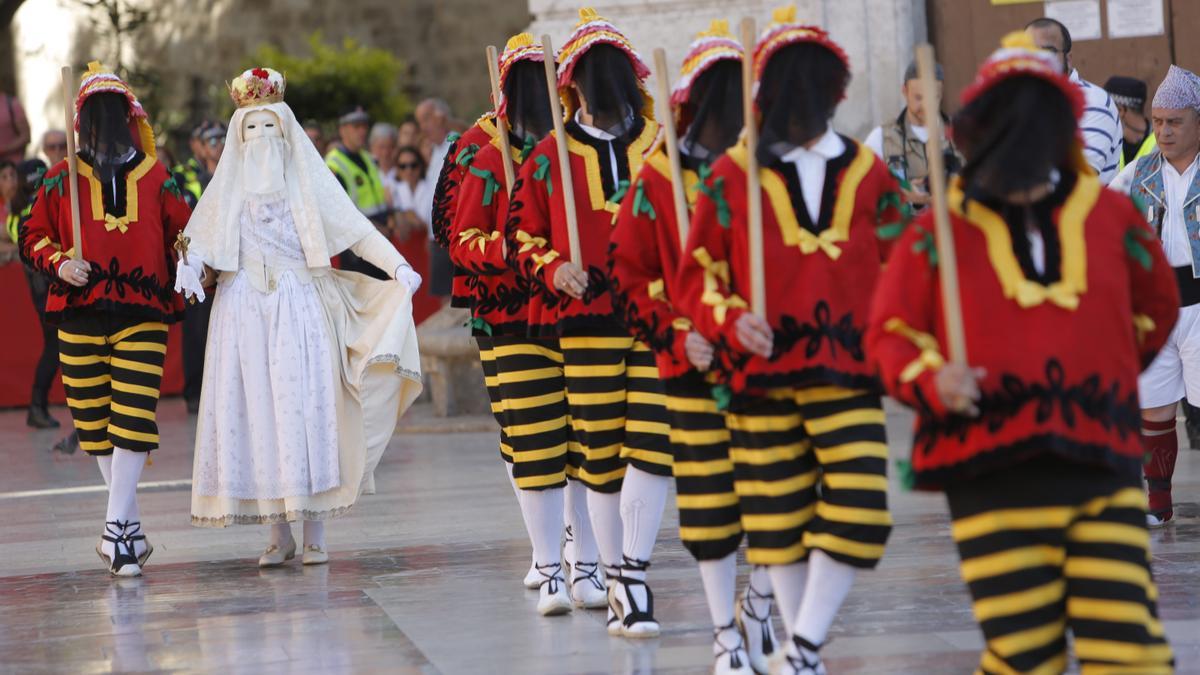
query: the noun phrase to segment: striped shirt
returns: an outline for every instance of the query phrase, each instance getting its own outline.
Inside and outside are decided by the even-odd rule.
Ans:
[[[1084,142],[1084,153],[1087,161],[1097,172],[1103,185],[1107,185],[1116,177],[1123,146],[1123,131],[1120,123],[1117,109],[1109,94],[1103,88],[1082,79],[1077,70],[1073,70],[1069,79],[1082,89],[1085,97],[1085,108],[1079,123]]]

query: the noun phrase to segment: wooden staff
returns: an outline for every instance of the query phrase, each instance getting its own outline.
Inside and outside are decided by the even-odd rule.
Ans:
[[[486,50],[489,76],[491,82],[492,96],[495,113],[494,122],[497,130],[501,152],[503,156],[502,162],[507,191],[510,195],[515,181],[509,137],[509,127],[506,117],[502,117],[500,113],[500,104],[501,100],[497,50],[495,46],[488,46]]]
[[[676,131],[670,97],[669,76],[665,52],[662,48],[656,48],[654,52],[660,125],[664,133],[669,163],[672,185],[673,201],[680,241],[681,252],[686,246],[690,217],[687,203]]]
[[[82,247],[80,205],[78,190],[78,163],[75,144],[75,131],[74,112],[75,92],[73,72],[71,66],[64,66],[61,70],[64,104],[67,145],[67,159],[69,170],[69,187],[68,191],[71,207],[73,260],[82,260]]]
[[[558,90],[555,60],[550,35],[542,35],[545,72],[554,126],[562,187],[562,194],[567,226],[570,261],[583,269],[582,255],[580,249],[577,218],[569,158],[568,144]]]
[[[747,224],[748,229],[751,285],[750,294],[752,311],[763,319],[767,318],[764,262],[761,188],[758,162],[756,153],[758,142],[758,132],[756,124],[754,102],[754,47],[756,43],[756,31],[754,19],[748,17],[743,19],[741,26],[741,38],[743,46],[743,95],[746,147],[747,201],[748,205]]]
[[[921,44],[915,49],[926,124],[929,133],[926,148],[926,154],[929,171],[929,182],[935,226],[938,258],[938,267],[946,332],[948,340],[949,362],[966,365],[967,357],[957,270],[956,253],[948,207],[946,179],[942,141],[943,133],[937,86],[933,45]]]

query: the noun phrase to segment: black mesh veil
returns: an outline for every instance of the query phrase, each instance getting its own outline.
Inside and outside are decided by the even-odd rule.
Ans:
[[[850,80],[850,73],[840,58],[826,47],[812,43],[797,43],[783,47],[770,58],[761,78],[757,100],[762,117],[760,137],[756,154],[761,164],[769,164],[777,158],[770,148],[780,143],[793,147],[802,145],[824,134]]]
[[[680,108],[680,131],[683,141],[683,146],[692,150],[702,149],[708,156],[696,158],[706,161],[719,155],[735,143],[743,125],[742,84],[742,64],[738,61],[726,59],[713,64],[692,84],[687,101]]]
[[[1077,126],[1071,103],[1056,86],[1037,77],[1012,77],[989,89],[963,108],[955,117],[953,125],[954,139],[966,157],[966,164],[961,173],[969,197],[976,198],[987,195],[999,197],[1045,184],[1054,169],[1069,170]]]
[[[509,125],[517,136],[523,138],[531,135],[539,140],[547,135],[553,126],[553,122],[543,62],[528,60],[522,60],[513,65],[506,75],[504,95],[506,100],[506,113]]]
[[[601,44],[592,47],[580,58],[573,71],[573,82],[578,86],[587,102],[587,108],[594,118],[594,126],[617,136],[623,136],[632,128],[635,118],[641,114],[644,100],[639,81],[629,56],[617,47]]]
[[[79,113],[79,137],[80,149],[86,151],[98,159],[119,157],[135,146],[130,126],[130,108],[127,100],[122,94],[111,92],[102,92],[90,95],[84,102]]]

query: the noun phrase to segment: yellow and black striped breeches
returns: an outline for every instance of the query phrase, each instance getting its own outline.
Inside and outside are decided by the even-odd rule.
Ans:
[[[668,418],[663,390],[653,353],[648,346],[629,337],[572,336],[559,338],[564,358],[567,397],[572,430],[584,456],[579,479],[592,490],[611,493],[620,491],[627,463],[655,475],[670,476],[672,469]]]
[[[764,396],[735,395],[727,417],[737,493],[748,540],[747,560],[752,564],[781,565],[805,560],[811,550],[820,550],[843,563],[862,568],[873,568],[881,557],[893,522],[887,508],[885,417],[878,394],[839,387],[810,387],[769,390]]]
[[[60,357],[64,387],[81,448],[90,454],[107,455],[112,453],[114,446],[137,452],[147,452],[158,447],[159,437],[155,413],[159,395],[167,342],[167,326],[160,322],[142,322],[112,317],[88,317],[65,322],[59,329]]]
[[[690,372],[683,376],[665,381],[666,403],[670,418],[670,436],[674,459],[674,472],[680,523],[680,537],[685,548],[698,560],[717,560],[735,552],[742,538],[741,513],[734,485],[734,473],[725,414],[719,410],[711,394],[711,387],[700,373]]]
[[[490,336],[476,336],[486,388],[489,398],[491,412],[500,426],[499,448],[502,459],[508,463],[512,463],[512,449],[510,443],[508,442],[499,387],[499,379],[496,366],[496,359],[494,349],[494,339]]]
[[[565,486],[568,475],[574,479],[582,463],[582,455],[571,443],[568,408],[566,401],[563,356],[555,338],[496,337],[492,340],[495,357],[495,369],[505,438],[512,450],[513,476],[520,489],[545,489]]]
[[[1083,675],[1106,673],[1168,674],[1173,672],[1172,654],[1156,611],[1157,592],[1149,566],[1149,538],[1145,522],[1147,500],[1138,476],[1121,476],[1106,468],[1046,456],[947,487],[953,534],[962,560],[962,573],[973,599],[974,613],[987,642],[977,673],[1063,673],[1068,665],[1066,633],[1069,628]]]

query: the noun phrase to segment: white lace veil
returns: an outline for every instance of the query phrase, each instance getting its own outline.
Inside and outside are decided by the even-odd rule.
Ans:
[[[308,266],[312,268],[329,267],[331,258],[375,231],[374,226],[359,211],[323,160],[286,103],[279,103],[241,108],[235,111],[229,124],[225,146],[214,174],[192,214],[184,234],[191,239],[190,252],[218,271],[237,271],[239,266],[240,215],[244,205],[242,122],[245,115],[254,110],[267,110],[277,115],[288,148],[286,176],[288,200]]]

